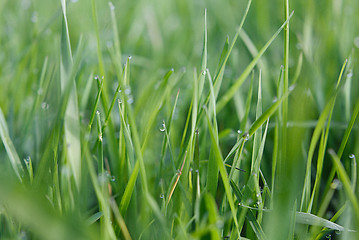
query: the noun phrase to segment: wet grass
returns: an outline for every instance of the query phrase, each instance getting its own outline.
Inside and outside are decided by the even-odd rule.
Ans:
[[[357,73],[359,40],[358,4],[355,0],[327,1],[204,1],[128,1],[108,2],[100,0],[84,1],[0,1],[0,239],[297,239],[358,239],[359,212],[356,157],[359,153],[358,120],[359,107]]]

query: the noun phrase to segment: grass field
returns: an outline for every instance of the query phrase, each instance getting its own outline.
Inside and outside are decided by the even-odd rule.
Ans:
[[[134,1],[72,0],[0,0],[0,239],[272,239],[359,239],[358,167],[356,157],[359,153],[359,127],[357,118],[359,111],[358,55],[359,45],[359,0],[291,0],[223,0],[171,0]]]

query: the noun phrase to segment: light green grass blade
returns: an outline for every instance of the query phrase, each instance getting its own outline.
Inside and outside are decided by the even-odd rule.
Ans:
[[[315,128],[312,136],[308,154],[306,170],[305,178],[305,182],[303,188],[301,203],[300,208],[301,211],[307,211],[311,210],[310,196],[311,178],[311,169],[312,161],[315,149],[321,133],[324,128],[327,118],[330,125],[330,117],[333,110],[336,99],[337,93],[338,95],[340,81],[346,65],[347,59],[343,65],[337,82],[337,86],[335,92],[332,96],[329,101],[326,105],[318,120],[317,124]]]
[[[359,112],[359,99],[356,103],[354,108],[353,113],[349,122],[348,127],[347,127],[345,132],[340,146],[338,152],[338,157],[341,158],[348,140],[351,132],[352,132],[353,127]]]
[[[110,204],[115,217],[122,231],[122,233],[124,237],[124,239],[129,240],[131,240],[132,239],[127,227],[125,221],[119,211],[118,207],[116,203],[112,198],[110,201]]]
[[[65,138],[65,145],[67,148],[67,160],[68,166],[74,178],[75,184],[79,191],[81,179],[81,153],[80,132],[79,115],[76,85],[74,81],[71,92],[69,97],[64,118]],[[73,80],[69,79],[71,70],[73,64],[68,25],[66,11],[66,4],[64,0],[62,0],[63,16],[63,20],[61,40],[61,62],[60,66],[61,72],[61,86],[62,92],[63,94],[68,83]]]
[[[1,139],[5,147],[7,153],[9,157],[12,167],[20,181],[22,181],[24,170],[21,164],[20,158],[19,157],[13,144],[13,143],[10,138],[9,133],[8,127],[2,110],[0,106],[0,133]]]
[[[210,133],[212,145],[214,149],[215,158],[220,174],[222,178],[226,195],[231,211],[235,225],[238,235],[240,235],[238,222],[236,216],[236,208],[235,208],[233,199],[229,182],[223,159],[219,146],[216,140],[214,130],[209,118],[208,113],[206,115]]]
[[[354,215],[357,221],[359,221],[359,203],[357,198],[352,190],[352,186],[349,178],[339,158],[335,152],[331,149],[329,149],[329,153],[331,156],[335,165],[339,178],[343,184],[344,189],[353,207],[353,209],[355,213]]]
[[[292,13],[289,17],[270,39],[263,47],[259,52],[257,56],[256,56],[246,68],[243,72],[235,81],[232,85],[224,94],[221,99],[217,104],[217,113],[221,111],[223,107],[227,104],[234,94],[243,83],[257,63],[260,58],[268,48],[281,31],[288,23],[293,14],[293,11]]]

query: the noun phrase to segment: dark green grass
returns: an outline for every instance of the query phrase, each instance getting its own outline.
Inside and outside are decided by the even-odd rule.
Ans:
[[[113,1],[18,1],[2,0],[0,7],[0,239],[275,239],[358,239],[359,214],[357,166],[356,157],[359,153],[359,130],[357,118],[359,110],[358,85],[359,3],[353,0],[321,1],[211,1]]]

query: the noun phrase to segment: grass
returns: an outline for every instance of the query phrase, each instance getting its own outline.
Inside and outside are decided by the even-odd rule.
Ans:
[[[331,1],[220,1],[126,1],[108,2],[100,0],[82,1],[4,1],[0,1],[0,239],[308,239],[359,239],[358,171],[359,131],[357,117],[359,112],[358,83],[358,2],[353,0]]]

